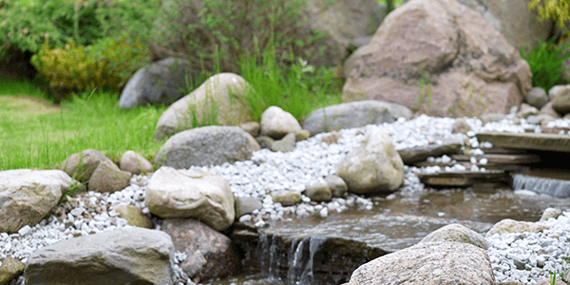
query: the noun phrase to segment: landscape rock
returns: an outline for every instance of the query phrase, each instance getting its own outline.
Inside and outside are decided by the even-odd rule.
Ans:
[[[111,162],[107,161],[102,161],[97,167],[90,177],[88,185],[88,190],[98,192],[109,192],[111,193],[122,190],[130,185],[130,180],[132,176],[131,172],[125,171],[121,171],[118,166]]]
[[[511,148],[529,150],[537,150],[561,152],[570,152],[570,136],[554,134],[520,133],[512,133],[491,132],[487,133],[478,133],[476,134],[478,141],[487,141],[492,143],[494,147]]]
[[[0,171],[0,232],[12,233],[16,233],[23,227],[27,225],[33,227],[51,211],[54,206],[56,206],[63,194],[68,192],[69,188],[73,185],[73,180],[64,172],[60,170],[40,170],[18,169],[16,170]]]
[[[161,230],[170,235],[174,244],[176,251],[186,253],[187,259],[180,264],[181,269],[195,282],[202,282],[211,279],[223,277],[229,275],[236,274],[240,260],[230,238],[210,228],[199,221],[191,219],[164,219]]]
[[[0,268],[0,285],[8,284],[13,279],[22,274],[25,268],[25,264],[20,261],[20,260],[15,258],[10,255],[2,260]]]
[[[324,178],[325,181],[330,190],[333,197],[344,197],[345,193],[349,190],[346,184],[343,179],[336,175],[329,175]]]
[[[259,123],[254,121],[249,121],[251,122],[246,122],[241,124],[240,127],[241,128],[247,132],[252,136],[255,137],[259,135],[260,128],[260,124]]]
[[[209,78],[194,91],[173,103],[169,107],[161,116],[157,122],[155,140],[159,141],[166,137],[174,134],[178,132],[192,128],[192,121],[195,116],[197,125],[208,123],[213,111],[216,114],[214,119],[220,125],[231,125],[236,126],[251,120],[252,115],[247,110],[243,101],[243,93],[248,84],[241,76],[231,73],[220,73]]]
[[[570,85],[555,85],[549,90],[548,95],[550,99],[551,100],[552,100],[560,93],[569,88],[570,88]]]
[[[537,21],[538,14],[536,10],[528,10],[528,3],[531,1],[504,1],[482,0],[458,0],[458,2],[470,8],[478,13],[491,25],[504,36],[504,37],[517,51],[522,49],[526,45],[527,51],[530,51],[530,43],[534,48],[538,43],[537,36],[544,42],[549,39],[552,30],[555,24],[550,18],[543,21]]]
[[[476,232],[460,224],[450,224],[439,229],[431,233],[421,240],[420,243],[431,242],[453,242],[466,243],[474,245],[482,249],[486,250],[492,245],[483,236]]]
[[[334,131],[334,130],[330,132],[330,134],[324,137],[322,137],[321,142],[323,142],[327,144],[327,145],[336,144],[339,138],[343,136],[342,135],[336,131]]]
[[[516,221],[511,219],[504,219],[497,223],[487,232],[486,237],[489,237],[495,234],[499,234],[500,235],[504,233],[521,233],[528,232],[537,233],[549,228],[548,226],[538,224],[531,222],[520,221]]]
[[[392,253],[382,256],[364,264],[354,271],[347,285],[359,285],[363,284],[374,285],[397,284],[415,284],[434,285],[439,284],[493,285],[495,281],[493,270],[488,256],[485,250],[468,243],[446,242],[426,242]]]
[[[550,115],[551,116],[555,118],[561,118],[561,114],[554,110],[552,106],[553,102],[551,101],[546,104],[540,109],[540,114]]]
[[[42,248],[31,254],[28,260],[24,273],[27,284],[59,284],[63,285],[82,284],[145,284],[168,285],[173,284],[171,261],[174,257],[174,246],[169,235],[161,231],[133,227],[129,228],[122,228],[74,238],[58,242]]]
[[[442,144],[431,144],[409,148],[399,150],[398,152],[404,164],[411,164],[417,162],[422,161],[429,157],[438,157],[443,155],[447,155],[459,153],[463,145],[461,141],[453,139],[441,139]]]
[[[303,129],[299,131],[294,132],[296,141],[297,142],[308,139],[311,135],[311,133],[307,130]]]
[[[552,100],[552,108],[556,111],[561,114],[565,114],[570,113],[570,85],[569,87],[562,89],[556,93],[555,97]]]
[[[404,165],[402,160],[395,148],[389,135],[384,129],[377,127],[372,131],[368,132],[359,145],[349,152],[336,166],[337,175],[345,181],[348,187],[348,191],[359,194],[374,193],[378,192],[389,193],[397,190],[403,182],[404,170]]]
[[[236,211],[235,217],[238,218],[246,214],[251,214],[254,210],[259,209],[261,209],[263,205],[261,200],[259,198],[246,196],[248,197],[235,197],[235,213]]]
[[[537,115],[531,115],[526,118],[528,123],[531,124],[536,124],[541,125],[543,121],[552,121],[557,119],[551,116],[552,115],[544,114],[539,114]]]
[[[314,111],[307,117],[303,123],[303,128],[307,130],[313,135],[320,133],[333,131],[334,130],[338,131],[342,129],[356,128],[365,126],[369,124],[381,124],[385,122],[389,123],[393,122],[399,118],[403,117],[408,120],[412,118],[412,111],[402,105],[385,102],[367,100],[340,104],[318,109]]]
[[[88,149],[80,153],[73,154],[67,158],[62,164],[62,170],[66,172],[68,175],[81,182],[88,182],[91,176],[98,166],[102,161],[107,161],[113,163],[111,159],[106,157],[105,155],[98,151],[93,149]]]
[[[123,203],[114,207],[114,210],[118,213],[119,217],[127,220],[127,224],[132,226],[151,229],[155,228],[151,220],[148,216],[144,215],[141,208],[133,205]]]
[[[507,117],[505,114],[493,113],[487,113],[489,114],[484,114],[480,116],[480,118],[482,121],[483,125],[484,125],[490,122],[499,122],[503,120],[503,119],[507,119]]]
[[[279,191],[274,191],[270,194],[274,203],[281,203],[283,207],[284,206],[291,206],[301,202],[301,194],[298,192],[294,191],[282,190],[277,190]]]
[[[332,193],[328,185],[324,184],[318,184],[314,185],[308,185],[305,190],[304,194],[308,197],[313,201],[320,202],[329,202],[332,198]]]
[[[254,139],[259,143],[260,148],[266,148],[270,149],[273,144],[275,141],[275,140],[267,136],[259,136]]]
[[[162,60],[155,62],[150,65],[140,69],[129,79],[122,92],[118,104],[120,108],[129,109],[138,106],[143,106],[149,104],[159,105],[163,103],[168,105],[185,95],[186,85],[186,79],[191,79],[195,76],[191,73],[191,68],[188,61],[180,58],[169,57]]]
[[[561,214],[562,216],[562,212],[560,209],[554,208],[549,208],[545,209],[540,219],[540,221],[546,221],[551,218],[557,219]]]
[[[410,2],[390,14],[377,31],[373,38],[356,59],[343,88],[342,101],[347,102],[366,99],[392,102],[406,106],[414,112],[420,111],[429,115],[446,116],[476,116],[486,113],[508,113],[510,107],[521,103],[525,94],[532,88],[530,67],[517,50],[498,32],[477,13],[453,0],[420,0]],[[431,106],[425,97],[419,106],[420,83],[423,79],[431,90]]]
[[[472,130],[471,126],[466,122],[464,118],[457,118],[455,121],[454,125],[453,123],[453,132],[456,133],[461,133],[465,134],[470,131]]]
[[[180,132],[168,139],[158,152],[154,160],[155,167],[168,166],[180,169],[186,169],[192,166],[201,166],[220,165],[225,162],[232,163],[239,161],[249,160],[251,158],[253,151],[260,150],[260,146],[252,136],[241,128],[232,126],[208,126]]]
[[[193,218],[198,219],[207,225],[219,231],[224,231],[234,222],[235,214],[235,201],[229,185],[222,177],[205,171],[197,170],[192,171],[188,170],[177,170],[171,167],[163,166],[157,170],[149,180],[147,186],[147,190],[145,200],[146,205],[152,213],[162,218]]]
[[[152,164],[145,158],[139,154],[131,150],[124,153],[120,161],[119,166],[120,169],[137,175],[147,173],[152,171]]]
[[[522,103],[521,106],[520,110],[517,114],[517,117],[522,119],[523,118],[527,118],[530,116],[539,114],[539,110],[536,108],[525,103]]]
[[[525,98],[526,102],[534,107],[538,108],[539,109],[543,107],[544,105],[550,101],[550,99],[546,92],[543,88],[537,87],[533,87],[528,93]]]
[[[278,151],[283,152],[289,152],[294,150],[296,141],[295,133],[289,133],[284,137],[280,140],[275,141],[269,148],[273,151],[278,152]]]
[[[272,138],[277,140],[282,138],[286,135],[290,133],[294,133],[301,130],[301,127],[297,120],[291,114],[276,106],[271,106],[264,111],[261,116],[260,122],[261,128],[260,135],[268,136]]]

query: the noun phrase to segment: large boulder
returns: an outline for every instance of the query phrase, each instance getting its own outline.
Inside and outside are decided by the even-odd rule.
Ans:
[[[402,160],[395,148],[389,135],[384,129],[377,127],[366,134],[360,145],[349,152],[336,166],[337,175],[345,181],[348,187],[348,191],[359,194],[374,193],[380,192],[389,193],[397,190],[403,182],[404,172],[404,165]]]
[[[372,285],[403,284],[446,285],[462,284],[467,285],[490,285],[495,284],[494,273],[488,256],[485,250],[468,243],[446,242],[426,242],[392,253],[385,255],[364,264],[354,271],[347,285],[359,285],[363,284]]]
[[[29,258],[24,273],[27,284],[59,284],[63,285],[72,284],[149,284],[164,285],[173,284],[171,272],[173,271],[171,264],[175,252],[171,237],[164,232],[133,227],[134,228],[123,228],[75,238],[58,242],[35,251]]]
[[[122,92],[118,104],[120,108],[129,109],[138,106],[143,106],[147,104],[161,104],[163,103],[168,105],[184,96],[187,88],[186,83],[194,77],[191,72],[191,68],[187,60],[171,57],[169,57],[153,63],[149,66],[140,69],[129,79]]]
[[[183,168],[186,169],[192,166],[201,166],[220,165],[225,162],[232,163],[239,161],[249,160],[253,152],[261,149],[256,140],[248,133],[239,127],[223,126],[209,126],[181,132],[171,137],[160,149],[154,159],[155,167],[168,166],[179,169]]]
[[[0,171],[0,232],[15,233],[23,227],[27,225],[32,227],[48,214],[58,202],[64,193],[66,193],[72,185],[73,181],[66,173],[60,170],[41,170],[20,169],[16,170]]]
[[[152,213],[162,218],[193,218],[198,219],[209,226],[219,231],[225,231],[234,221],[235,215],[234,202],[234,198],[229,185],[224,179],[217,175],[204,171],[177,170],[171,167],[163,166],[156,171],[148,182],[145,203]]]
[[[392,102],[406,106],[415,112],[420,111],[430,115],[449,116],[475,116],[485,113],[508,113],[510,107],[521,103],[526,93],[532,88],[530,67],[515,48],[498,32],[477,13],[453,0],[418,0],[409,2],[388,15],[369,44],[365,46],[355,60],[343,89],[342,102],[348,102],[367,99]],[[420,95],[420,83],[424,83],[422,93],[423,99]]]
[[[313,135],[324,132],[329,132],[335,130],[347,129],[361,127],[370,124],[381,124],[385,122],[391,123],[400,117],[411,119],[412,115],[411,110],[402,105],[385,102],[366,100],[364,101],[353,102],[330,106],[313,111],[303,122],[303,129],[307,130]]]
[[[230,125],[239,125],[244,122],[251,121],[252,117],[243,100],[243,93],[248,84],[241,76],[231,73],[221,73],[211,77],[191,93],[176,101],[162,114],[157,123],[156,130],[155,139],[160,140],[167,136],[172,135],[183,130],[192,128],[192,122],[195,118],[195,122],[199,125],[211,124]]]
[[[187,259],[180,264],[181,269],[193,280],[202,282],[211,279],[218,278],[236,273],[240,260],[236,250],[233,245],[231,239],[220,233],[215,231],[199,221],[191,219],[164,219],[161,229],[170,235],[174,244],[176,251],[186,253]]]
[[[526,45],[527,51],[530,51],[530,44],[535,48],[538,42],[537,37],[543,42],[550,38],[554,25],[552,18],[539,21],[537,9],[529,11],[528,4],[533,0],[513,1],[475,0],[458,0],[459,3],[464,5],[475,11],[481,15],[483,19],[501,33],[504,37],[517,51],[522,49]]]
[[[422,239],[419,243],[432,242],[455,242],[468,243],[476,246],[482,249],[487,250],[491,245],[487,240],[487,239],[480,234],[460,224],[450,224],[439,229],[431,233]]]
[[[322,38],[314,42],[305,44],[301,47],[291,45],[299,56],[305,57],[310,53],[309,63],[317,67],[335,65],[340,65],[346,56],[352,39],[372,34],[379,26],[386,14],[385,7],[378,4],[376,0],[309,0],[300,12],[301,20],[297,24],[288,24],[283,27],[276,27],[276,32],[282,31],[286,34],[294,34],[304,39],[315,38],[315,30],[322,34]],[[150,44],[151,57],[155,60],[175,55],[180,57],[189,58],[192,50],[182,35],[186,33],[186,27],[190,24],[195,24],[197,19],[196,13],[204,7],[203,1],[184,1],[176,0],[174,1],[163,1],[163,9],[155,21],[153,30],[157,31],[153,40]],[[255,28],[255,21],[244,21],[240,24],[246,25],[241,31],[240,40],[251,41],[255,32],[259,32],[259,28]],[[221,69],[235,72],[239,71],[238,66],[233,61],[221,58]],[[267,13],[267,6],[265,11],[258,12],[255,8],[249,13]],[[169,16],[177,15],[169,22],[163,20]],[[200,62],[195,62],[195,68],[200,68]],[[176,14],[179,10],[183,13]]]

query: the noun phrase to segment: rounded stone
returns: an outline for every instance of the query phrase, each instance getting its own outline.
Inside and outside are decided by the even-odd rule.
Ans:
[[[271,194],[272,199],[274,203],[280,203],[284,206],[291,206],[296,204],[300,202],[301,200],[301,195],[299,192],[293,191],[283,190],[279,190],[277,191],[273,191]]]
[[[327,185],[319,184],[317,185],[310,185],[306,187],[304,194],[308,197],[313,201],[320,202],[327,202],[331,200],[332,198],[332,194],[330,189]]]

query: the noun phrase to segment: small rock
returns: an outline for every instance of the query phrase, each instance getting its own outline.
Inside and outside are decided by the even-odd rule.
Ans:
[[[343,179],[336,175],[330,175],[324,178],[324,179],[328,186],[330,190],[333,197],[344,197],[345,193],[349,190],[346,184]]]
[[[485,114],[480,116],[480,118],[482,121],[483,125],[484,125],[490,122],[498,122],[502,120],[507,118],[507,116],[503,114],[495,113],[491,113],[489,114]]]
[[[546,114],[551,116],[555,118],[560,118],[561,116],[561,114],[554,110],[552,106],[552,101],[551,101],[546,104],[540,109],[540,114]]]
[[[238,218],[246,214],[254,213],[252,212],[257,209],[261,209],[263,205],[260,199],[259,198],[251,197],[236,197],[235,200],[235,210],[236,214],[235,217]]]
[[[456,119],[454,124],[453,125],[453,132],[456,133],[461,133],[466,134],[467,132],[472,130],[471,126],[462,118],[457,118],[459,119]]]
[[[307,130],[303,129],[299,131],[297,131],[295,132],[295,136],[296,142],[308,139],[311,135],[311,133]]]
[[[520,118],[525,118],[525,119],[532,115],[537,115],[539,114],[539,110],[536,108],[527,104],[523,103],[522,105],[521,103],[521,110],[517,113],[517,117]]]
[[[517,221],[510,219],[504,219],[497,223],[490,229],[486,235],[486,237],[490,237],[496,233],[500,235],[500,234],[505,233],[517,233],[532,232],[537,233],[549,228],[548,226],[541,225],[531,222]]]
[[[332,196],[332,194],[330,188],[326,185],[319,184],[317,185],[307,185],[304,194],[312,200],[314,201],[321,202],[327,202],[331,200]]]
[[[537,285],[552,285],[550,279],[542,279],[535,284]],[[562,281],[563,280],[556,279],[554,285],[566,285],[568,284]]]
[[[152,171],[152,165],[147,159],[131,150],[124,153],[119,163],[119,168],[122,170],[127,171],[133,174],[140,174],[147,173]]]
[[[261,148],[266,148],[270,149],[271,147],[275,141],[275,140],[267,136],[260,136],[254,139],[257,141]]]
[[[551,218],[555,218],[555,219],[562,214],[562,211],[558,209],[554,208],[549,208],[545,209],[540,219],[540,221],[546,221]]]
[[[269,148],[273,151],[278,152],[278,151],[285,152],[289,152],[294,150],[296,141],[294,133],[289,133],[284,137],[280,140],[274,142]]]
[[[275,139],[282,139],[285,135],[299,131],[302,129],[300,125],[293,115],[276,106],[271,106],[264,111],[261,116],[260,122],[261,128],[260,135],[265,135],[271,137]]]
[[[549,102],[550,99],[548,95],[546,94],[545,90],[539,87],[533,87],[527,94],[525,99],[528,104],[539,109]]]
[[[326,143],[327,145],[336,144],[338,140],[341,136],[337,131],[331,131],[329,135],[322,138],[321,141]]]
[[[326,207],[322,208],[319,212],[319,213],[322,218],[326,218],[328,215],[328,209],[329,208]]]
[[[19,260],[11,256],[8,256],[2,260],[0,268],[0,284],[9,284],[9,280],[10,281],[23,273],[26,265]]]
[[[260,124],[257,122],[253,121],[249,121],[241,124],[240,127],[254,137],[255,137],[259,134],[260,128]]]
[[[115,207],[115,211],[119,214],[119,217],[127,220],[127,224],[137,227],[152,229],[155,228],[150,218],[143,214],[141,208],[133,205],[122,203]]]
[[[296,204],[300,202],[301,200],[301,195],[299,192],[284,190],[277,190],[279,191],[274,191],[270,194],[272,198],[274,203],[281,203],[281,205],[286,206],[291,206]]]
[[[431,233],[420,241],[420,243],[429,242],[457,242],[468,243],[476,246],[485,250],[489,248],[491,244],[480,234],[462,225],[458,224],[450,224],[439,229]]]

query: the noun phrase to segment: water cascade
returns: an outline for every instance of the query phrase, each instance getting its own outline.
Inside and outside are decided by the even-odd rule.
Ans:
[[[570,181],[557,179],[543,178],[537,177],[518,174],[512,175],[513,181],[513,190],[529,190],[535,192],[539,194],[543,194],[559,198],[570,198]]]

